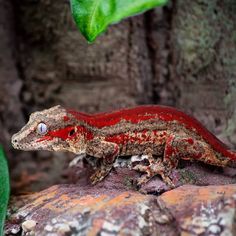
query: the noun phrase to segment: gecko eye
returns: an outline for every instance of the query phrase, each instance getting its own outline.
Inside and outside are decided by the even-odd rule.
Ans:
[[[48,130],[47,127],[48,126],[44,123],[39,123],[37,127],[37,133],[41,135],[46,134]]]

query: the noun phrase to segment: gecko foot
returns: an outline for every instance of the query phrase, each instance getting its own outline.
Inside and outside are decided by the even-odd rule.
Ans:
[[[161,160],[157,160],[157,161],[155,164],[153,163],[147,166],[143,165],[140,164],[133,167],[133,169],[142,172],[146,173],[138,179],[137,185],[140,186],[143,184],[147,183],[152,177],[156,175],[160,175],[162,178],[162,179],[169,187],[174,188],[175,186],[172,181],[168,174],[165,173],[170,173],[169,171],[167,172],[166,169],[162,163],[162,161]]]
[[[143,174],[143,176],[138,179],[137,184],[138,186],[142,186],[140,185],[144,184],[150,180],[153,176],[153,175],[150,170],[150,166],[147,166],[140,164],[137,165],[132,168],[137,171],[144,172],[147,174]]]
[[[139,178],[138,177],[137,184],[139,186],[140,186],[146,183],[150,180],[150,176],[149,178],[147,174],[144,174],[144,175]]]
[[[138,179],[137,184],[139,186],[140,186],[147,183],[153,176],[154,176],[156,175],[150,176],[148,174],[144,174]],[[167,176],[161,175],[163,182],[169,186],[171,188],[175,188],[175,186],[171,179]]]
[[[91,182],[93,185],[101,181],[108,175],[112,168],[113,167],[109,165],[109,166],[104,167],[100,168],[97,170],[95,172],[90,178]]]

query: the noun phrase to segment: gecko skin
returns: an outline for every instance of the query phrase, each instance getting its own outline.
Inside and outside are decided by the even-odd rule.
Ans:
[[[67,109],[60,106],[56,106],[49,109],[31,114],[29,121],[21,130],[12,137],[12,144],[14,148],[24,150],[38,150],[61,151],[67,151],[79,154],[85,153],[101,160],[101,165],[91,177],[92,184],[100,181],[109,173],[117,156],[124,156],[144,154],[148,156],[148,165],[137,164],[134,169],[145,173],[139,180],[137,184],[142,184],[146,182],[155,175],[160,175],[165,182],[171,186],[173,186],[170,176],[172,170],[176,168],[180,159],[194,160],[221,167],[232,166],[236,161],[236,152],[230,150],[224,144],[205,128],[195,119],[176,109],[169,107],[151,105],[119,110],[109,113],[100,113],[91,115]]]

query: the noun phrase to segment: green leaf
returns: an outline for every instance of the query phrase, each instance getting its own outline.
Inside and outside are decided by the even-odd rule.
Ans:
[[[71,0],[71,7],[73,16],[77,26],[88,41],[91,42],[95,40],[98,35],[105,31],[107,27],[111,24],[115,23],[127,17],[144,12],[157,6],[161,6],[167,3],[169,0]]]
[[[10,187],[9,186],[9,178],[8,167],[6,159],[1,145],[0,146],[0,236],[3,236],[3,230],[6,214],[7,207],[9,198]]]

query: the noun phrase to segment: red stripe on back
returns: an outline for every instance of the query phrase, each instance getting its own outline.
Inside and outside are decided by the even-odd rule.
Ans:
[[[83,121],[92,127],[101,128],[108,126],[112,126],[117,124],[122,120],[135,124],[146,120],[153,119],[157,119],[168,122],[172,121],[176,121],[184,126],[188,129],[197,133],[217,151],[223,154],[223,155],[232,159],[236,159],[236,154],[232,152],[229,152],[228,147],[217,138],[209,131],[198,121],[194,118],[176,109],[171,107],[161,106],[147,105],[149,106],[140,106],[128,109],[124,109],[108,113],[99,113],[92,115],[87,114],[68,110],[68,112],[72,114],[79,120]]]

